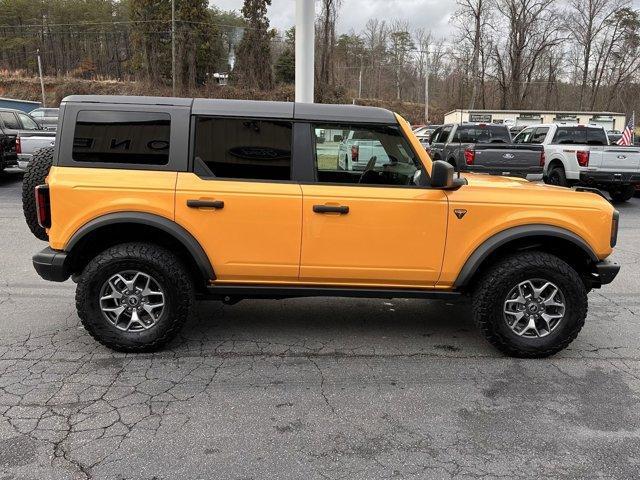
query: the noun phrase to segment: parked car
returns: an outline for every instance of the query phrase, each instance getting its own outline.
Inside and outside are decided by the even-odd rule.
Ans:
[[[593,125],[566,125],[549,124],[536,126],[535,129],[546,129],[547,133],[539,138],[545,150],[546,161],[543,178],[546,183],[567,187],[578,185],[583,185],[607,191],[614,201],[626,201],[633,197],[636,185],[640,184],[640,148],[610,145],[605,129],[601,126]]]
[[[17,166],[18,161],[16,151],[16,135],[12,134],[6,133],[0,125],[0,174],[2,174],[6,168]]]
[[[617,242],[618,214],[599,194],[540,186],[516,179],[470,174],[455,179],[451,164],[431,160],[402,118],[386,110],[369,107],[223,100],[104,96],[70,96],[61,105],[61,127],[56,147],[38,151],[24,175],[23,206],[29,228],[50,245],[32,258],[36,271],[45,279],[53,281],[77,280],[76,307],[87,333],[115,350],[134,352],[157,350],[170,341],[193,313],[196,296],[233,304],[245,298],[278,298],[320,296],[457,299],[470,295],[474,318],[487,340],[506,353],[523,357],[544,357],[564,349],[577,335],[586,320],[588,291],[613,281],[620,267],[607,260]],[[323,130],[370,132],[366,140],[378,142],[389,162],[362,170],[338,168],[337,161],[320,161],[313,132]]]
[[[610,145],[616,145],[618,141],[620,141],[622,137],[622,134],[620,133],[607,133],[607,135],[609,142]]]
[[[526,144],[512,145],[509,129],[504,125],[489,124],[463,123],[459,124],[446,125],[434,132],[430,149],[434,159],[444,160],[453,165],[456,170],[525,177],[529,175],[542,175],[544,160],[544,149],[540,146]]]
[[[16,146],[15,150],[18,157],[18,165],[21,169],[25,169],[35,152],[42,148],[54,146],[55,144],[55,137],[47,136],[40,136],[35,135],[31,136],[21,136],[16,138]]]
[[[28,113],[46,130],[53,131],[57,129],[59,110],[58,108],[38,108]]]
[[[426,126],[422,126],[414,130],[414,133],[422,145],[426,148],[429,146],[433,132],[442,125],[428,125]]]
[[[351,130],[349,134],[341,143],[338,158],[338,166],[344,170],[353,170],[364,171],[372,165],[380,165],[389,162],[389,158],[377,135],[371,130]]]
[[[55,137],[55,132],[48,132],[41,126],[29,115],[19,110],[14,109],[0,108],[0,125],[7,133],[16,135],[21,137],[25,137],[34,135]]]

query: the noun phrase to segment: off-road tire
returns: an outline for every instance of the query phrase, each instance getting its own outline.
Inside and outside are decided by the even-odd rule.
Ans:
[[[79,279],[76,292],[76,308],[83,325],[90,335],[99,342],[116,351],[135,353],[157,351],[174,338],[192,314],[195,304],[194,283],[186,268],[176,256],[164,248],[148,243],[126,243],[114,246],[104,251],[91,260],[84,269]],[[166,293],[165,299],[166,307],[154,326],[148,330],[133,332],[119,330],[105,318],[100,308],[100,291],[104,283],[113,275],[121,271],[134,269],[151,275]]]
[[[609,191],[611,198],[614,202],[625,202],[629,200],[633,197],[636,192],[634,185],[626,185]]]
[[[550,185],[554,185],[564,187],[568,187],[569,185],[564,168],[565,167],[559,166],[555,166],[550,170],[548,174],[545,178],[545,183]]]
[[[588,308],[587,290],[578,273],[562,259],[548,253],[532,251],[510,255],[502,258],[479,278],[472,293],[472,301],[474,320],[486,339],[499,350],[508,355],[523,358],[541,358],[550,356],[566,348],[577,336],[584,324]],[[566,313],[560,324],[546,336],[533,338],[522,337],[513,332],[505,320],[503,310],[505,301],[510,290],[519,283],[532,278],[538,278],[550,281],[561,289],[566,303]]]
[[[45,229],[38,224],[36,203],[35,196],[35,187],[44,183],[52,165],[54,153],[54,147],[46,147],[35,152],[30,161],[23,176],[22,195],[23,212],[27,224],[30,230],[36,238],[46,241],[49,239]]]

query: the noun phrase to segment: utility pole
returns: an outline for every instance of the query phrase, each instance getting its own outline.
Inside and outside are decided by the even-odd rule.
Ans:
[[[315,18],[315,4],[314,0],[296,0],[296,18],[295,41],[295,101],[305,103],[314,103],[314,46],[315,28],[314,24]]]
[[[425,67],[425,110],[424,112],[425,124],[429,124],[429,55],[427,50],[426,56]]]
[[[42,107],[46,107],[45,91],[43,78],[42,67],[41,58],[40,53],[38,48],[37,51],[37,58],[39,73],[41,87],[42,103]]]
[[[175,72],[176,64],[176,60],[175,37],[175,0],[171,0],[171,37],[172,59],[172,93],[175,98],[176,94],[176,70]]]
[[[361,99],[362,97],[362,91],[363,71],[363,59],[361,56],[361,62],[359,74],[359,78],[358,95],[358,99]]]

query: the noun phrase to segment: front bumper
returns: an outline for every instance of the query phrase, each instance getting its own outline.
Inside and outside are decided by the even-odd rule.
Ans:
[[[608,261],[602,261],[594,264],[594,274],[593,272],[594,280],[600,285],[605,285],[611,283],[616,277],[620,269],[620,265],[614,262]]]
[[[614,172],[587,171],[580,173],[580,181],[588,185],[616,184],[620,185],[631,184],[640,184],[640,172],[624,172],[620,173]]]
[[[48,247],[33,256],[33,265],[38,274],[45,280],[57,282],[64,282],[70,277],[70,273],[65,265],[67,257],[67,253],[62,251],[54,250]]]

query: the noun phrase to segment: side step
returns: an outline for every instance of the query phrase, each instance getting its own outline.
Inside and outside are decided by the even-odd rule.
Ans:
[[[410,298],[454,300],[459,298],[462,294],[456,291],[447,291],[416,289],[370,288],[289,286],[239,285],[219,285],[207,287],[205,299],[221,300],[227,303],[236,303],[243,299],[279,299],[303,297],[317,297],[321,296],[334,297],[379,298]]]

